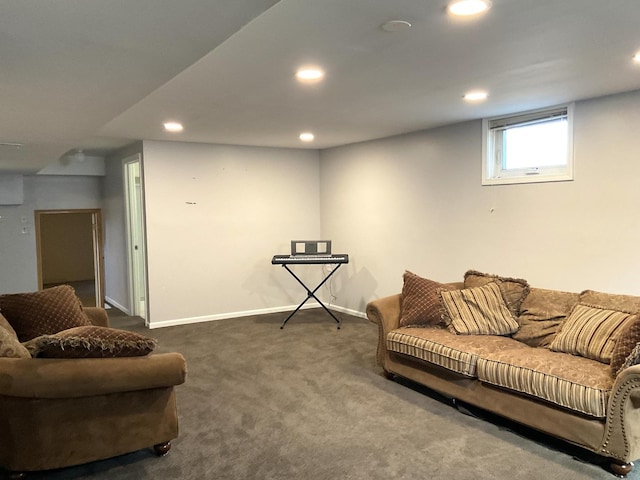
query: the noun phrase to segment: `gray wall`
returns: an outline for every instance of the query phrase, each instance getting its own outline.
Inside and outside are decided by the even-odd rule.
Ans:
[[[301,297],[301,287],[280,267],[272,266],[270,261],[273,254],[289,252],[291,238],[318,238],[320,231],[319,153],[314,150],[263,148],[173,142],[145,141],[143,145],[149,292],[150,326],[158,326],[275,311],[297,304]],[[317,275],[318,271],[301,271],[300,275]]]
[[[344,308],[362,312],[369,300],[399,292],[402,287],[402,275],[405,269],[441,281],[461,280],[465,271],[471,269],[528,279],[533,286],[578,291],[588,288],[611,292],[640,295],[638,246],[640,242],[640,187],[640,146],[638,139],[640,120],[640,91],[576,103],[574,140],[575,158],[575,180],[571,182],[491,186],[481,186],[481,120],[328,150],[321,152],[321,233],[352,256],[352,262],[338,274],[335,284],[336,304]]]
[[[15,206],[0,206],[0,287],[0,293],[11,293],[33,291],[38,289],[37,270],[37,257],[34,224],[34,210],[43,210],[100,208],[102,193],[100,177],[78,176],[35,176],[24,176],[24,204]],[[21,233],[24,227],[28,233]]]

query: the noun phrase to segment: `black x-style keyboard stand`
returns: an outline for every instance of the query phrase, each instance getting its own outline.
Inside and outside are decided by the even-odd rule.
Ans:
[[[336,317],[315,294],[330,278],[338,269],[342,263],[348,263],[348,256],[346,256],[346,262],[343,258],[339,263],[335,262],[335,266],[323,280],[312,290],[304,284],[304,282],[289,268],[288,264],[294,264],[294,262],[286,263],[282,263],[274,259],[273,263],[280,263],[296,280],[307,292],[307,296],[298,306],[283,322],[280,328],[282,330],[287,323],[300,309],[309,299],[314,298],[320,305],[334,320],[337,324],[337,328],[341,329],[341,320]],[[321,263],[317,261],[311,262],[295,262],[299,264],[334,264],[328,258],[327,261]]]

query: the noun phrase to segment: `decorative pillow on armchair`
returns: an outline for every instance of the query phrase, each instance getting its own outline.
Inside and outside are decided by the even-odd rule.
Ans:
[[[74,327],[92,325],[83,311],[82,305],[73,288],[68,285],[61,285],[36,292],[0,295],[0,309],[15,331],[20,341],[24,342],[42,335],[56,333]]]
[[[509,335],[517,331],[519,326],[513,315],[507,306],[497,283],[492,282],[480,287],[449,291],[441,291],[440,293],[444,307],[451,322],[451,326],[456,334],[473,335]]]
[[[433,326],[440,325],[444,326],[443,316],[444,312],[440,300],[439,291],[443,289],[448,290],[455,288],[445,284],[439,283],[419,276],[409,271],[405,271],[403,276],[404,282],[402,292],[401,316],[399,325],[403,327],[410,326]]]
[[[84,326],[68,329],[53,335],[44,335],[33,339],[25,343],[25,347],[30,351],[33,357],[58,358],[96,358],[119,357],[130,357],[146,355],[153,351],[158,341],[133,332],[111,328],[95,326]]]
[[[482,286],[492,282],[497,282],[499,285],[507,306],[513,315],[516,317],[520,314],[520,310],[522,303],[529,293],[530,289],[528,282],[523,279],[504,277],[480,272],[473,270],[468,270],[464,276],[464,288],[472,288]]]
[[[3,316],[0,313],[0,357],[19,358],[31,358],[29,351],[19,342],[14,330]]]

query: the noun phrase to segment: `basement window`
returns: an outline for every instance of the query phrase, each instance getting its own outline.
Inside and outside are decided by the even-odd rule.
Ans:
[[[497,117],[483,120],[483,172],[482,185],[488,185],[564,181],[573,180],[573,104],[520,113],[514,115]]]

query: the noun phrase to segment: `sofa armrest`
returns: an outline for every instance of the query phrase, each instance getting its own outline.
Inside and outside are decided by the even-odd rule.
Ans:
[[[386,353],[386,337],[389,332],[399,327],[400,316],[401,312],[401,294],[397,294],[391,296],[385,297],[369,302],[366,308],[366,313],[369,320],[374,323],[378,324],[379,328],[379,332],[377,352],[377,364],[384,368]]]
[[[174,352],[135,357],[67,359],[48,359],[0,358],[0,395],[27,398],[73,398],[174,386],[184,383],[186,376],[186,362],[182,355]]]
[[[614,383],[608,405],[606,425],[602,448],[604,454],[626,462],[640,459],[640,365],[635,365],[620,372]]]
[[[97,307],[83,307],[83,311],[88,317],[92,324],[96,326],[109,327],[109,320],[108,315],[105,309]]]

